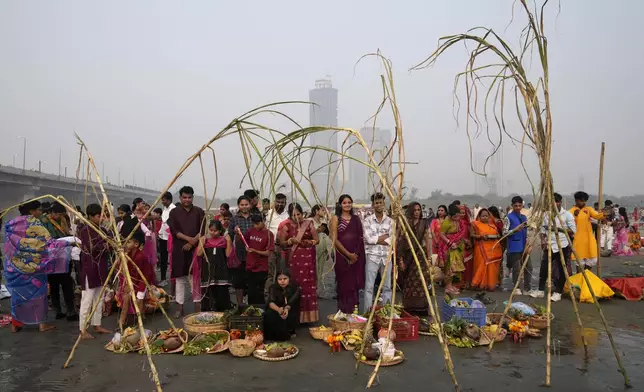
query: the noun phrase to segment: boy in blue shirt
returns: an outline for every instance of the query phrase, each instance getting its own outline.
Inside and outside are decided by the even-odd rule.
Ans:
[[[523,206],[523,200],[520,196],[516,196],[511,199],[512,205],[512,211],[505,216],[504,220],[503,235],[507,237],[507,266],[512,272],[512,278],[515,285],[518,280],[524,258],[526,254],[528,258],[526,268],[524,271],[523,282],[524,292],[529,292],[531,288],[532,265],[530,255],[531,250],[527,243],[527,217],[521,213]],[[514,295],[523,295],[522,289],[517,288]]]

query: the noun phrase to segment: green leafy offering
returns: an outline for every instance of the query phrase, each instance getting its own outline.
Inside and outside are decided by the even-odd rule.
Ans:
[[[448,336],[457,338],[460,337],[467,326],[467,322],[464,320],[454,315],[448,322],[444,323],[443,327],[444,333]]]
[[[228,335],[224,333],[217,333],[215,334],[206,334],[200,335],[191,341],[186,344],[184,348],[183,355],[188,356],[200,355],[209,351],[219,344],[224,345],[228,338]]]
[[[395,315],[399,317],[401,316],[403,311],[404,307],[400,305],[392,305],[388,303],[382,307],[377,310],[376,315],[381,318],[388,319],[392,317],[392,315]]]
[[[259,308],[257,308],[251,305],[244,310],[241,315],[244,316],[262,316],[263,314],[263,310]]]

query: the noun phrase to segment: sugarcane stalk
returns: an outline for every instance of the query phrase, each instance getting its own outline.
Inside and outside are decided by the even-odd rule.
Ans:
[[[372,333],[372,327],[374,319],[376,305],[386,281],[386,279],[391,279],[392,277],[387,275],[388,267],[391,263],[392,254],[395,254],[395,241],[393,241],[391,246],[389,247],[387,259],[386,259],[384,272],[375,295],[374,300],[369,310],[369,317],[367,322],[363,331],[363,338],[361,346],[358,352],[361,356],[364,351],[366,340],[367,333]],[[395,285],[392,289],[392,296],[391,305],[395,304]],[[360,358],[357,358],[355,367],[355,371],[357,372],[361,363]],[[396,222],[392,222],[392,232],[396,233],[395,228]],[[371,378],[370,381],[367,385],[369,388],[371,384]],[[392,268],[392,275],[394,274],[394,270]],[[395,280],[392,282],[395,284]]]
[[[112,228],[115,233],[116,244],[118,251],[118,259],[121,264],[121,270],[124,274],[130,293],[136,313],[140,334],[142,337],[146,336],[139,308],[136,300],[136,296],[127,264],[127,259],[122,247],[123,243],[121,239],[120,233],[118,233],[116,222],[114,216],[113,211],[110,211],[109,215]],[[162,392],[162,388],[156,367],[152,359],[149,345],[147,339],[143,338],[144,347],[146,351],[147,358],[152,372],[157,392]],[[86,148],[86,152],[88,159],[88,167],[91,163],[95,170],[96,181],[99,185],[103,198],[103,205],[106,209],[110,204],[94,161],[91,154]],[[84,148],[85,145],[77,134],[77,138]],[[109,280],[109,278],[102,287],[103,292]],[[118,262],[112,268],[110,272],[113,272]],[[104,235],[101,230],[97,230],[102,235]],[[67,362],[68,364],[71,359],[71,355]],[[121,311],[127,311],[127,308]],[[133,235],[134,230],[130,235]],[[94,312],[96,307],[94,306]]]
[[[125,256],[130,264],[136,271],[141,278],[143,282],[146,286],[148,292],[151,292],[154,286],[149,283],[149,282],[141,270],[132,260],[126,252]],[[168,315],[163,306],[159,306],[159,309],[172,329],[178,330],[173,321],[171,317]],[[178,338],[185,344],[187,342],[180,333]]]
[[[371,387],[376,377],[382,362],[384,351],[385,350],[381,350],[379,357],[367,383],[367,388]],[[391,332],[393,320],[393,311],[389,318],[387,329],[387,338],[390,342],[389,337]],[[396,257],[394,257],[392,269],[392,274],[394,277],[397,276],[397,272]],[[391,305],[395,304],[396,289],[392,289],[392,300]],[[375,312],[375,306],[372,306],[369,319],[372,320]],[[384,276],[379,286],[379,293],[386,277],[386,271]],[[391,262],[389,257],[387,263]],[[363,340],[363,350],[364,348],[364,338]],[[359,354],[362,355],[362,350]],[[367,327],[370,325],[369,321]],[[384,348],[390,343],[384,346]]]
[[[577,302],[575,295],[570,295],[578,326],[580,330],[581,339],[584,347],[584,357],[586,363],[589,358],[588,345],[587,340],[584,333],[584,329]],[[568,272],[568,266],[564,256],[562,245],[559,236],[557,232],[556,238],[557,244],[559,251],[560,260],[564,273],[566,284],[570,285],[570,275]],[[567,229],[557,213],[557,218],[560,223],[560,227]],[[572,249],[572,243],[568,237],[569,245]],[[550,318],[550,314],[547,316]]]
[[[586,274],[585,268],[581,265],[580,260],[573,245],[571,248],[574,256],[577,267],[581,270],[581,273],[588,288],[605,330],[609,338],[609,341],[617,362],[619,372],[623,375],[625,387],[630,388],[632,387],[625,368],[624,367],[618,351],[611,331],[597,298],[593,288]],[[574,296],[571,284],[569,287],[570,295]],[[572,244],[570,238],[566,232],[567,239]]]
[[[435,287],[433,274],[432,276],[431,271],[431,266],[433,265],[431,261],[431,255],[426,255],[421,243],[415,235],[411,235],[410,233],[413,233],[411,226],[407,220],[402,215],[402,219],[404,226],[404,230],[408,239],[412,241],[420,250],[426,266],[429,271],[431,295],[427,302],[433,303],[435,311],[432,315],[433,321],[439,325],[439,330],[442,335],[443,330],[437,297]]]
[[[100,292],[98,298],[100,299],[93,304],[90,314],[87,316],[83,330],[87,330],[93,316],[97,309],[99,304],[103,301],[104,294],[112,276],[114,273],[119,262],[115,262],[111,267],[108,273],[106,280],[103,284]],[[64,365],[62,369],[67,368],[72,359],[76,349],[81,341],[81,332],[78,336]]]
[[[157,392],[162,392],[161,384],[157,370],[152,358],[152,356],[146,335],[139,307],[137,301],[136,295],[130,273],[127,258],[123,249],[119,249],[119,258],[122,264],[122,270],[124,274],[130,297],[134,307],[140,334],[153,377]],[[129,309],[122,309],[126,313]]]
[[[547,278],[546,282],[547,286],[546,305],[546,321],[547,325],[546,340],[546,367],[545,386],[551,386],[551,365],[552,367],[551,359],[552,355],[551,350],[551,308],[552,286],[552,243],[551,239],[552,227],[549,223],[547,233],[547,253],[548,251],[547,259],[548,263],[547,270]],[[552,212],[552,208],[549,208],[550,222],[555,222],[553,213]],[[547,196],[550,200],[552,196],[550,191]],[[546,204],[551,206],[551,203]],[[547,191],[549,190],[546,185]]]
[[[412,256],[418,270],[425,294],[428,299],[429,310],[434,320],[440,320],[437,311],[430,299],[430,293],[424,276],[422,268],[416,253],[413,250],[414,249],[410,238],[414,235],[409,231],[407,231],[407,227],[403,223],[402,225],[406,240],[412,252]],[[437,335],[443,354],[447,369],[452,379],[455,391],[459,392],[460,388],[454,371],[454,367],[446,340],[444,338],[442,330]],[[399,216],[398,221],[405,221],[405,217]]]
[[[500,319],[495,332],[488,346],[488,353],[490,353],[494,345],[496,339],[501,330],[503,325],[503,321],[512,305],[512,301],[514,294],[517,289],[523,278],[524,272],[527,266],[528,262],[530,258],[530,253],[525,252],[525,254],[519,274],[519,277],[513,288],[511,292],[503,313]],[[531,249],[536,239],[536,234],[532,239],[529,246]]]
[[[605,153],[605,142],[601,142],[600,159],[599,175],[598,198],[598,205],[600,209],[602,208],[603,188],[604,161]],[[597,275],[601,280],[601,227],[598,221],[597,226],[596,238],[597,242]]]

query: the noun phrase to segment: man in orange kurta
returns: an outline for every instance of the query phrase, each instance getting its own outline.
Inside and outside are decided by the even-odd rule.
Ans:
[[[592,267],[597,264],[597,242],[592,230],[591,218],[598,220],[604,219],[604,214],[597,211],[591,207],[585,205],[590,197],[587,193],[580,191],[574,194],[575,202],[575,206],[569,210],[574,216],[577,229],[573,242],[573,251],[572,260],[578,259],[581,263],[587,267]]]

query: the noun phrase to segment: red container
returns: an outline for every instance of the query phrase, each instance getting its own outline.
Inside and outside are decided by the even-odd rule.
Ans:
[[[418,340],[419,336],[419,318],[404,311],[399,319],[393,319],[392,326],[392,330],[396,333],[396,337],[395,341],[411,341]],[[377,331],[383,328],[387,329],[389,321],[390,320],[376,316],[376,338],[377,336]]]

